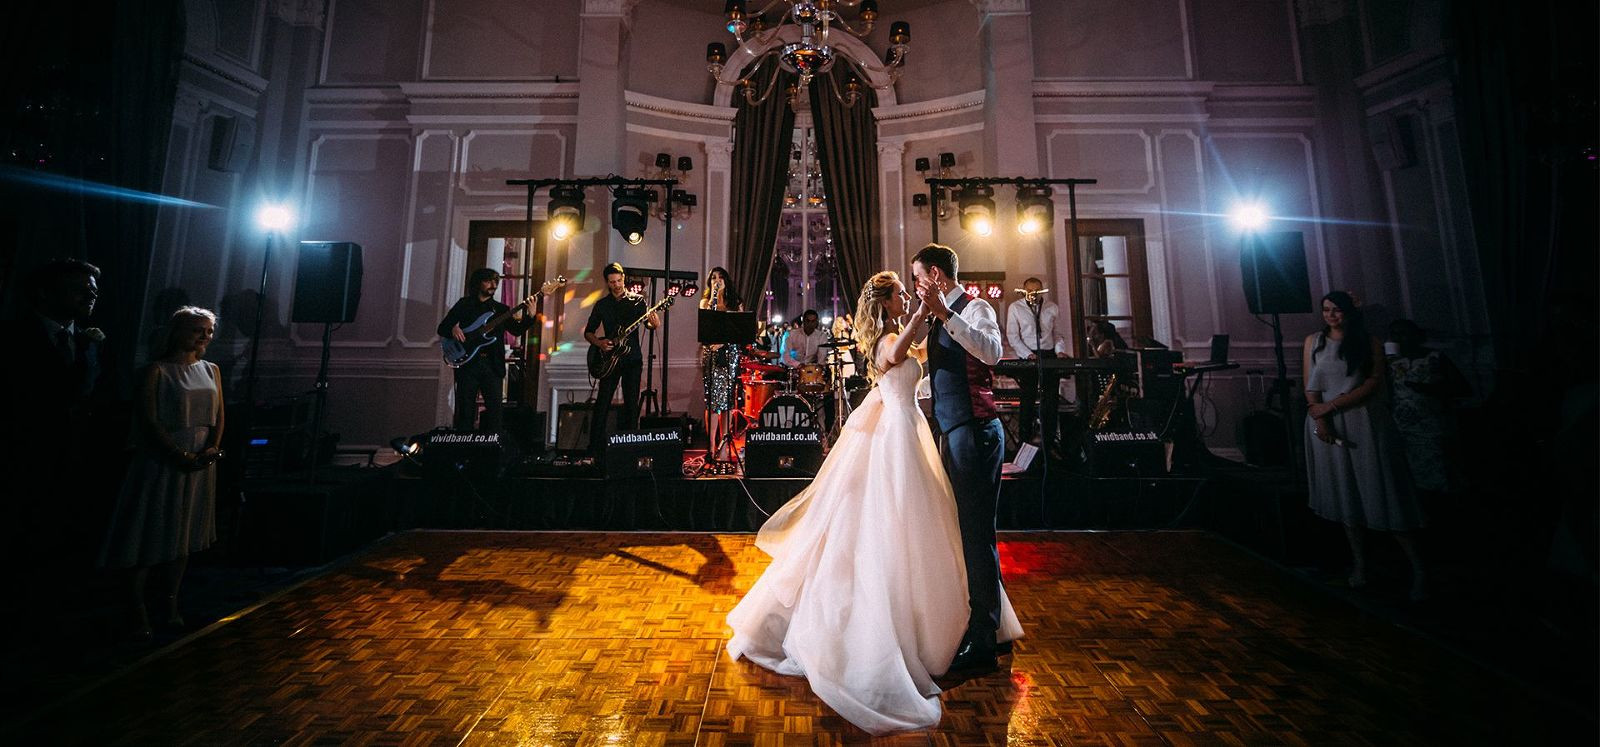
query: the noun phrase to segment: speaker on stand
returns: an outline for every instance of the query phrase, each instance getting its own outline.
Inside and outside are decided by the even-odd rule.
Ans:
[[[322,429],[325,421],[332,325],[354,321],[360,299],[362,273],[362,257],[360,245],[350,242],[303,241],[299,244],[291,320],[296,323],[322,323],[323,328],[320,363],[315,386],[316,398],[311,440],[310,479],[314,483],[321,455]]]
[[[1288,378],[1280,315],[1291,313],[1313,313],[1313,307],[1302,233],[1297,231],[1247,233],[1243,238],[1240,257],[1244,291],[1249,311],[1254,315],[1270,314],[1273,332],[1277,374],[1267,398],[1269,403],[1277,398],[1284,424],[1285,435],[1292,448],[1295,432],[1291,417],[1291,383]]]

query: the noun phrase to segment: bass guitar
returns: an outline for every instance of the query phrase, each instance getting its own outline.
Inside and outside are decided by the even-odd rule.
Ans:
[[[480,350],[494,342],[502,333],[500,327],[516,313],[526,308],[527,302],[525,301],[498,314],[485,312],[462,330],[466,341],[458,341],[449,337],[443,338],[440,342],[444,361],[451,368],[457,368],[471,361]],[[535,297],[547,296],[566,284],[566,277],[558,275],[556,279],[543,283]]]
[[[674,296],[666,296],[633,322],[616,334],[606,337],[614,343],[609,352],[605,351],[599,346],[590,346],[587,357],[587,365],[590,375],[596,379],[602,379],[614,373],[621,360],[630,350],[628,339],[632,332],[650,316],[658,311],[671,306],[674,300]]]

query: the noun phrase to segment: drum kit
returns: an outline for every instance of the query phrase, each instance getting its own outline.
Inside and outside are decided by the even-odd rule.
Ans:
[[[827,352],[825,363],[810,363],[791,368],[761,361],[754,355],[742,355],[740,378],[743,403],[738,410],[742,414],[743,426],[735,426],[736,438],[749,428],[810,428],[822,431],[825,439],[831,443],[852,407],[869,386],[865,377],[855,374],[849,351],[855,342],[847,337],[824,341],[818,347]],[[832,399],[836,416],[831,425],[822,418],[826,403]]]

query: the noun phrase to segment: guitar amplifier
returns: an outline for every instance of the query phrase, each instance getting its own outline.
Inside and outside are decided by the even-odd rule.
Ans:
[[[1169,467],[1170,444],[1161,440],[1154,430],[1106,430],[1087,433],[1083,446],[1088,472],[1095,477],[1153,477],[1168,474]]]
[[[681,430],[676,427],[650,430],[620,432],[608,437],[604,458],[605,474],[608,479],[614,479],[650,475],[660,478],[682,477],[684,443]]]
[[[814,477],[823,462],[819,431],[813,428],[759,428],[748,431],[746,435],[745,458],[745,476],[750,477]]]
[[[442,478],[454,474],[476,479],[490,479],[499,476],[503,454],[499,433],[438,429],[428,434],[422,446],[420,457],[425,477]]]

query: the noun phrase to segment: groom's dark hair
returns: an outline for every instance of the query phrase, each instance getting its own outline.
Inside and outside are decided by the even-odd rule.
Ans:
[[[952,280],[956,280],[959,263],[958,257],[955,251],[949,247],[935,243],[930,243],[917,252],[912,259],[913,262],[919,262],[926,267],[938,268]]]

